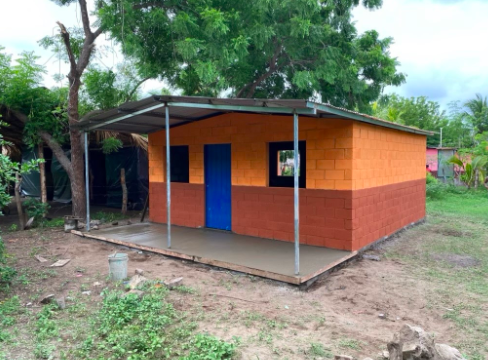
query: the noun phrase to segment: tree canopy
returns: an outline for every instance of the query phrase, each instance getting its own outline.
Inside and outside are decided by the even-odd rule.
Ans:
[[[188,0],[184,1],[158,0],[100,0],[99,15],[102,26],[121,46],[124,54],[137,60],[140,76],[165,79],[188,95],[215,95],[223,93],[238,97],[271,98],[306,98],[321,95],[322,101],[362,111],[370,111],[370,102],[375,100],[386,85],[398,85],[405,81],[405,76],[397,71],[398,62],[390,56],[388,49],[392,42],[391,38],[381,39],[374,29],[359,36],[352,21],[351,12],[359,4],[359,0],[335,1],[297,0],[293,1],[267,0],[230,1],[226,0]],[[361,3],[368,8],[376,8],[382,5],[380,0],[366,0]]]

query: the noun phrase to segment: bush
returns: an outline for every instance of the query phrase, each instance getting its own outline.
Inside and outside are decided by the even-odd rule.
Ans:
[[[43,203],[39,200],[34,198],[28,198],[23,204],[26,210],[26,212],[29,218],[34,216],[34,221],[37,223],[47,214],[50,207],[51,206],[47,203]]]
[[[432,174],[428,173],[427,172],[426,181],[426,197],[431,200],[434,199],[439,199],[445,196],[446,185],[436,179]]]
[[[15,269],[12,268],[8,266],[6,266],[5,247],[2,239],[0,235],[0,289],[2,288],[1,284],[6,284],[6,285],[10,284],[16,273]]]

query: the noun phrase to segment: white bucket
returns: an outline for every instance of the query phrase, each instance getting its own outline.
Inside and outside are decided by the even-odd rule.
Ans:
[[[127,278],[128,255],[124,253],[117,253],[108,256],[109,266],[109,277],[113,280],[123,280]]]

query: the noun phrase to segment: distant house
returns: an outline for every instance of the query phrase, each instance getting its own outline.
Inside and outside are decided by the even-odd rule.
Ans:
[[[454,177],[454,165],[447,162],[449,159],[456,154],[456,148],[452,147],[426,147],[426,170],[430,172],[434,176],[440,179],[444,182],[446,182]]]

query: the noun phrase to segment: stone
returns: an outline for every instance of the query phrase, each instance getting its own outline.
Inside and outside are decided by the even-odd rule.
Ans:
[[[92,230],[99,230],[99,226],[97,225],[93,225],[92,228]]]
[[[114,226],[118,225],[118,221],[113,221],[112,224]]]
[[[54,294],[50,294],[42,298],[39,302],[42,304],[47,304],[52,302],[55,296]]]
[[[144,270],[139,268],[136,268],[135,270],[135,274],[138,275],[144,275]]]
[[[32,302],[29,302],[24,305],[27,307],[29,307],[33,305]]]
[[[146,279],[144,276],[136,274],[130,280],[128,284],[128,286],[131,290],[135,289],[142,284],[147,281],[147,277]]]
[[[139,299],[143,297],[144,293],[143,291],[135,289],[133,289],[128,292],[122,295],[122,297],[125,297],[129,295],[130,294],[136,294]]]
[[[382,313],[381,313],[377,316],[381,319],[386,319],[386,315]]]
[[[95,287],[99,287],[103,285],[99,282],[94,282],[93,285]]]
[[[435,359],[442,360],[466,360],[462,355],[457,349],[445,344],[435,344],[435,347],[439,356]]]
[[[91,295],[91,291],[82,291],[83,296],[84,295],[88,295],[87,296]]]
[[[434,341],[429,334],[419,327],[404,325],[401,329],[399,333],[395,334],[393,341],[389,342],[387,346],[389,354],[389,360],[419,360],[436,359],[437,352],[435,348]]]
[[[90,225],[95,226],[100,225],[101,223],[101,221],[99,220],[91,220],[90,223]]]
[[[164,282],[165,286],[169,288],[170,289],[175,287],[179,285],[180,285],[183,280],[183,277],[179,277],[177,278],[173,278],[175,279],[168,280]]]
[[[363,259],[377,261],[381,261],[381,260],[380,256],[371,254],[363,254],[362,257]]]
[[[385,359],[389,359],[389,352],[386,350],[385,350],[381,353],[381,357],[383,357]]]
[[[353,360],[355,359],[351,356],[345,355],[335,355],[334,358],[334,360]]]
[[[66,307],[65,299],[64,297],[60,297],[60,298],[55,299],[55,301],[58,306],[61,310],[64,310]]]
[[[132,224],[131,220],[128,220],[127,223],[127,225],[131,225]]]

